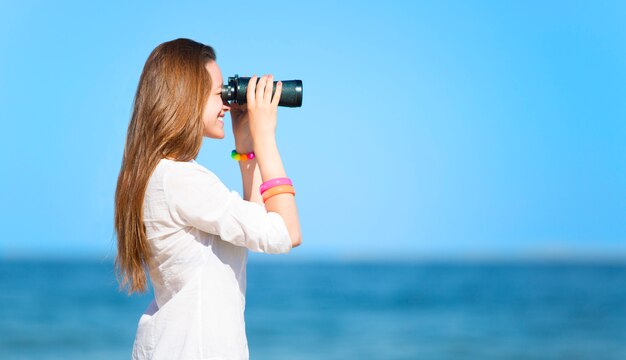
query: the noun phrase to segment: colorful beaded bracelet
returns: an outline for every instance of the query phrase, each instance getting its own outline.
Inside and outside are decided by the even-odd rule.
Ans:
[[[282,185],[280,186],[276,186],[271,188],[264,193],[262,197],[264,203],[270,198],[276,195],[286,193],[290,193],[295,196],[295,189],[290,185]]]
[[[284,185],[293,185],[291,180],[289,178],[285,177],[280,177],[282,178],[277,178],[271,179],[265,182],[260,185],[260,191],[261,195],[266,191],[271,188],[275,186]]]
[[[242,161],[251,160],[255,158],[255,156],[254,152],[246,153],[237,153],[236,149],[233,149],[231,153],[231,158],[237,161]]]

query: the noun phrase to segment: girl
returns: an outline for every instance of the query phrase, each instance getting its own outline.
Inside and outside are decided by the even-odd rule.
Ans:
[[[178,39],[158,45],[145,62],[136,93],[115,195],[115,228],[119,244],[115,266],[122,288],[128,285],[129,293],[146,291],[148,271],[155,298],[139,320],[132,353],[132,359],[249,359],[244,317],[248,250],[273,254],[286,253],[302,243],[293,187],[284,170],[275,139],[277,112],[282,86],[278,81],[273,98],[273,75],[251,78],[247,91],[247,105],[230,104],[220,98],[223,80],[213,48],[188,39]],[[232,155],[240,163],[245,197],[228,189],[215,174],[195,161],[204,137],[224,139],[223,117],[229,110],[231,115],[237,155]]]

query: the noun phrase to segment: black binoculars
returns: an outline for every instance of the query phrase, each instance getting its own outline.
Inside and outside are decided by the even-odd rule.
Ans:
[[[228,77],[228,85],[223,85],[221,95],[222,99],[226,101],[232,101],[238,104],[245,104],[247,88],[250,78],[248,77],[239,77],[237,74],[233,77]],[[300,107],[302,104],[302,80],[287,80],[282,82],[282,91],[278,106],[291,107]],[[274,95],[276,88],[277,81],[273,81],[272,97]],[[260,78],[256,78],[258,83]]]

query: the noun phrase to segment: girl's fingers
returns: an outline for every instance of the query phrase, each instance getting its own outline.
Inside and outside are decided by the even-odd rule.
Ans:
[[[266,103],[270,103],[271,97],[272,99],[273,83],[273,76],[271,73],[268,77],[267,82],[265,87],[264,96],[264,102]]]
[[[246,99],[248,104],[255,104],[255,96],[256,82],[257,76],[253,75],[249,80],[246,95]]]
[[[278,102],[279,103],[282,91],[282,82],[279,81],[276,86],[276,90],[274,94],[274,96],[271,102],[272,106],[278,106]]]
[[[263,101],[265,86],[267,80],[267,76],[263,75],[260,79],[257,85],[256,90],[256,100],[258,103],[262,103]]]

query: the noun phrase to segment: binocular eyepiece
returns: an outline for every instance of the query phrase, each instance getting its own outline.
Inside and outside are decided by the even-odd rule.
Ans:
[[[248,77],[239,77],[237,74],[233,77],[228,77],[228,84],[222,86],[221,96],[224,101],[232,101],[238,104],[246,104],[246,98],[247,88],[250,78]],[[282,90],[280,99],[278,105],[286,107],[300,107],[302,104],[302,80],[287,80],[282,82]],[[276,88],[277,81],[273,81],[272,97],[274,95]],[[259,78],[257,78],[257,84],[258,82]]]

